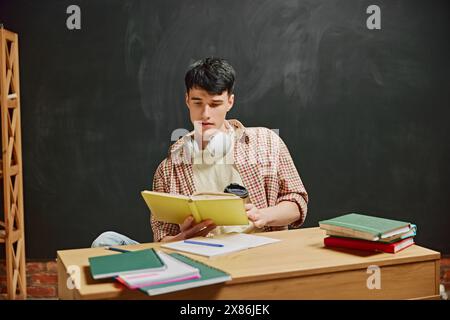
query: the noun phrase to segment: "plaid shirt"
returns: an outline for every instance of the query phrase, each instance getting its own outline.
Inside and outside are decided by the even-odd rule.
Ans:
[[[279,136],[269,129],[260,127],[254,128],[245,128],[238,120],[228,120],[228,124],[234,127],[236,134],[234,149],[234,161],[243,183],[248,191],[250,200],[258,209],[274,206],[283,201],[292,201],[298,205],[300,213],[299,219],[291,224],[291,228],[299,228],[306,219],[308,196],[287,148]],[[191,139],[194,133],[194,131],[181,138],[170,147],[168,157],[161,162],[155,173],[153,181],[153,191],[171,193],[186,195],[190,195],[196,192],[193,177],[192,156],[186,147],[186,139]],[[159,241],[166,236],[179,234],[180,230],[179,225],[157,221],[151,216],[151,225],[155,241]],[[278,226],[276,227],[263,227],[264,231],[288,230],[288,226]]]

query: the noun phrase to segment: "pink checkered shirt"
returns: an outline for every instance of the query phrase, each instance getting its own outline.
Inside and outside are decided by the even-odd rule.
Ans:
[[[236,136],[234,147],[234,161],[243,183],[248,191],[250,202],[260,209],[277,205],[282,201],[292,201],[298,205],[300,212],[300,218],[289,226],[296,228],[301,226],[306,218],[308,198],[307,193],[286,146],[279,136],[271,130],[262,127],[246,128],[237,120],[228,120],[228,124],[232,125],[235,130]],[[161,162],[155,173],[153,181],[153,190],[159,192],[190,195],[196,192],[193,177],[192,159],[186,147],[186,138],[192,136],[194,131],[176,141],[170,148],[168,157]],[[151,216],[151,225],[155,241],[159,241],[166,236],[179,234],[180,230],[179,225],[157,221]],[[288,226],[278,226],[276,227],[264,227],[264,231],[288,230]]]

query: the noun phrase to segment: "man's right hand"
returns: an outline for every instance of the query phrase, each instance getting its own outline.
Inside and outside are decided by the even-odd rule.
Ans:
[[[195,222],[193,217],[189,215],[180,226],[180,233],[174,236],[167,236],[162,239],[161,238],[161,242],[177,241],[200,236],[205,236],[216,227],[216,226],[212,220],[204,220],[197,224]]]

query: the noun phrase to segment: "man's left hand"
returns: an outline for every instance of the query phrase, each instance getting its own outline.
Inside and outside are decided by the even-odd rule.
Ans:
[[[255,227],[257,228],[261,228],[268,225],[271,221],[271,217],[270,214],[263,209],[259,209],[253,204],[245,204],[245,207],[247,215],[250,221],[252,221]]]

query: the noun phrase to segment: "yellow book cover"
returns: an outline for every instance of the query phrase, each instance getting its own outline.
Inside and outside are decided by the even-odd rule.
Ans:
[[[234,194],[224,193],[197,193],[190,196],[149,191],[146,190],[141,192],[143,197],[153,216],[156,220],[170,223],[181,224],[191,214],[194,218],[196,223],[208,219],[213,220],[217,226],[245,225],[249,223],[244,206],[244,200]]]

